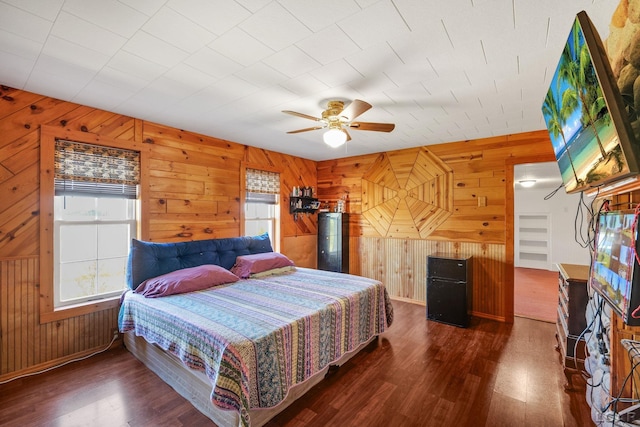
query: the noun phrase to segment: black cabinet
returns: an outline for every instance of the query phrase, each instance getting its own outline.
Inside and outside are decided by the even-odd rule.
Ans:
[[[349,215],[345,213],[328,213],[323,212],[318,214],[317,261],[317,268],[323,270],[347,273],[349,272]]]
[[[462,327],[468,327],[470,320],[470,312],[472,308],[472,298],[473,276],[472,257],[467,257],[437,253],[427,256],[427,319]]]

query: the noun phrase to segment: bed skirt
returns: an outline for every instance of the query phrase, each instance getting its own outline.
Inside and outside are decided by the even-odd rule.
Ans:
[[[133,355],[202,413],[220,427],[242,427],[242,421],[238,412],[218,408],[211,403],[212,383],[204,373],[188,368],[175,356],[164,351],[155,345],[149,343],[143,338],[135,336],[134,331],[124,332],[124,343],[126,347]],[[250,413],[251,427],[258,427],[262,426],[317,384],[322,381],[330,366],[341,366],[370,343],[378,337],[374,335],[371,339],[361,344],[353,351],[344,354],[341,358],[327,366],[305,381],[292,387],[283,401],[275,407],[252,409]]]

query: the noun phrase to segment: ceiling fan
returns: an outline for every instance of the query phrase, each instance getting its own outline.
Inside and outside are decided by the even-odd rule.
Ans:
[[[363,130],[383,132],[390,132],[395,128],[395,124],[386,123],[356,122],[354,120],[372,107],[370,104],[361,100],[355,99],[345,108],[344,102],[339,100],[332,100],[328,101],[327,109],[322,112],[321,118],[316,117],[294,111],[284,110],[281,112],[304,118],[319,122],[317,126],[286,132],[291,134],[327,128],[328,130],[323,136],[324,142],[333,147],[337,147],[352,139],[351,138],[347,129]]]

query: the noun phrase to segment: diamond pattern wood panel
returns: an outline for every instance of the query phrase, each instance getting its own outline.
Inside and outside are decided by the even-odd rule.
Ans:
[[[452,214],[453,208],[453,172],[444,162],[424,148],[418,151],[407,151],[381,154],[362,178],[362,214],[381,236],[399,238],[425,238]]]

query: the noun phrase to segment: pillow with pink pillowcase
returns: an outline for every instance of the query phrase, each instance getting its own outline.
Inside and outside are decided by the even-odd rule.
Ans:
[[[206,289],[224,284],[236,282],[240,279],[237,276],[223,267],[216,265],[207,264],[199,266],[181,269],[159,276],[145,280],[133,292],[141,294],[148,298],[159,297],[196,291]]]
[[[242,279],[248,278],[253,274],[264,272],[273,269],[291,266],[295,264],[284,255],[276,252],[258,253],[257,254],[238,256],[235,261],[235,265],[231,268],[231,272]]]

